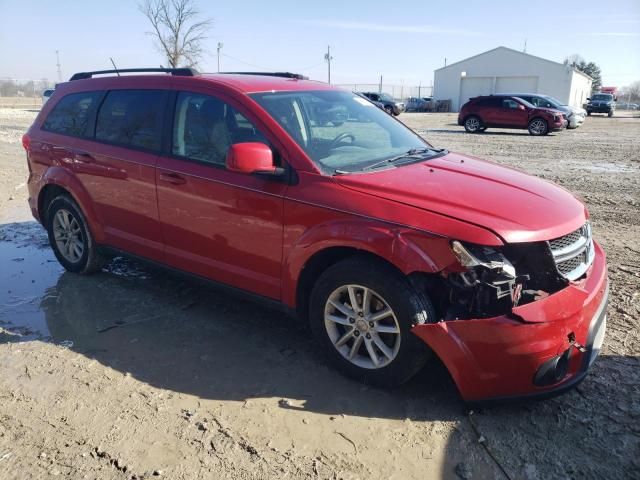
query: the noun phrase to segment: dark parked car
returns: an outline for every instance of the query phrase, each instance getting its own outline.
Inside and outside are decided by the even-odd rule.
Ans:
[[[566,127],[567,121],[561,111],[553,109],[537,107],[518,97],[503,95],[491,95],[489,96],[481,96],[470,99],[461,109],[458,118],[458,124],[465,127],[466,132],[475,133],[484,131],[489,127],[524,129],[528,129],[529,133],[536,136],[545,135],[551,131],[557,131]]]
[[[616,106],[616,99],[614,95],[609,93],[599,93],[593,95],[589,98],[587,98],[588,102],[586,109],[589,116],[593,113],[605,113],[608,117],[612,117],[614,114]]]
[[[392,386],[409,380],[434,354],[447,366],[465,401],[522,396],[529,398],[563,392],[582,380],[600,351],[605,332],[608,286],[605,254],[593,237],[585,204],[552,183],[497,164],[437,148],[366,100],[350,92],[292,74],[200,74],[187,68],[82,72],[59,85],[21,141],[27,154],[29,203],[33,216],[46,227],[53,252],[64,268],[77,274],[98,273],[111,256],[126,254],[248,292],[303,318],[330,360],[347,375],[373,385]],[[237,324],[250,335],[278,334],[269,325]],[[253,355],[249,349],[236,355]]]
[[[405,109],[405,104],[402,102],[398,102],[389,95],[385,93],[367,92],[362,92],[362,94],[374,102],[378,102],[382,104],[384,109],[388,114],[396,116],[403,112]]]
[[[376,101],[373,100],[362,93],[360,92],[355,92],[353,93],[364,99],[372,103],[379,108],[383,110],[384,110],[384,105],[382,102]]]

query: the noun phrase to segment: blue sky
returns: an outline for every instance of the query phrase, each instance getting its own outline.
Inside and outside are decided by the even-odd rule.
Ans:
[[[559,62],[574,52],[601,65],[605,85],[622,86],[640,79],[640,0],[480,1],[456,1],[398,0],[391,2],[353,0],[305,2],[298,0],[236,0],[224,2],[199,0],[202,15],[215,19],[207,44],[211,52],[201,63],[201,71],[216,71],[216,42],[224,42],[221,70],[285,70],[303,73],[315,79],[326,80],[326,63],[322,60],[328,44],[332,50],[332,79],[334,83],[376,83],[382,74],[386,83],[431,84],[434,69],[443,66],[445,57],[451,63],[501,45],[522,50],[526,39],[528,53]],[[85,1],[73,0],[0,0],[0,77],[56,80],[55,50],[59,49],[64,79],[76,71],[110,68],[109,57],[113,56],[120,68],[136,66],[156,66],[163,62],[162,56],[154,49],[152,37],[144,33],[150,29],[133,0]]]

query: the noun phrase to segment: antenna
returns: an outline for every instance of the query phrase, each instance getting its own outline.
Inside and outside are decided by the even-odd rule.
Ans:
[[[54,52],[56,53],[56,57],[57,63],[56,62],[57,68],[57,70],[58,82],[62,82],[62,75],[60,62],[59,55],[59,51],[57,50]]]
[[[120,76],[120,74],[112,57],[110,57],[110,60],[112,64],[117,75],[118,76]]]
[[[526,53],[527,49],[527,40],[525,37],[524,46],[523,53]]]

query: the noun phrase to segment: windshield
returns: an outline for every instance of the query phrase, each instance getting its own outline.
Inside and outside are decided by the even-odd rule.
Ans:
[[[548,96],[544,97],[551,102],[551,103],[556,105],[557,106],[566,106],[567,104],[562,102],[558,99],[554,97]]]
[[[394,97],[393,99],[390,95],[383,93],[381,94],[380,94],[379,98],[382,100],[390,102],[395,102]]]
[[[251,95],[289,134],[307,154],[323,171],[333,173],[337,170],[346,173],[360,170],[384,160],[400,156],[408,151],[428,149],[431,153],[431,148],[423,139],[367,100],[350,92],[327,90],[323,91],[306,91],[257,93]],[[439,154],[433,149],[433,155]]]
[[[592,100],[598,100],[607,101],[611,101],[613,98],[613,96],[609,94],[596,94],[591,97]]]
[[[528,101],[520,97],[514,97],[516,98],[524,105],[529,108],[536,108],[536,106]]]

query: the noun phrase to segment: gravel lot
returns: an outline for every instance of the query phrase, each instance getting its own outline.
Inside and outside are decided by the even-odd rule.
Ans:
[[[54,477],[114,479],[151,478],[316,478],[351,479],[522,478],[526,479],[585,478],[637,478],[640,467],[640,260],[640,117],[589,117],[581,128],[535,139],[523,131],[491,130],[472,136],[456,125],[456,114],[403,114],[398,118],[438,146],[508,164],[555,182],[576,193],[590,208],[595,235],[608,253],[611,288],[608,327],[603,352],[584,383],[566,395],[542,402],[500,407],[468,414],[445,370],[434,361],[408,385],[392,391],[376,390],[344,379],[328,367],[305,329],[280,314],[203,285],[117,258],[103,273],[85,279],[63,272],[47,246],[43,229],[31,220],[26,205],[26,165],[19,139],[35,116],[34,110],[0,109],[0,477],[4,480]]]

